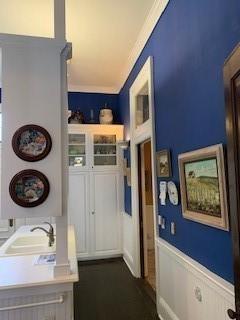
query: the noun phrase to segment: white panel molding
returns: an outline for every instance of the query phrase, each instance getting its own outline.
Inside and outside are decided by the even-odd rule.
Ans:
[[[69,84],[68,87],[68,91],[71,92],[76,92],[91,93],[95,93],[112,94],[118,94],[120,90],[119,89],[118,87],[113,87],[95,86],[87,86],[75,85]]]
[[[227,308],[234,308],[234,289],[233,285],[226,281],[203,266],[180,251],[162,239],[156,238],[157,256],[159,268],[158,277],[157,281],[160,288],[157,298],[157,304],[159,316],[162,320],[187,320],[193,319],[198,320],[205,319],[212,320],[216,319],[220,320],[224,320],[228,319],[227,314]],[[202,301],[198,301],[195,295],[195,289],[199,289],[202,297]]]
[[[123,70],[120,76],[120,79],[118,87],[119,91],[120,91],[128,77],[136,62],[145,46],[153,31],[157,23],[167,6],[170,0],[155,0],[155,1],[145,21],[133,48],[130,54]]]
[[[122,234],[123,242],[123,258],[129,269],[134,276],[134,269],[133,250],[133,224],[132,217],[125,212],[122,212],[122,216],[123,222],[122,221],[123,231],[123,236]]]

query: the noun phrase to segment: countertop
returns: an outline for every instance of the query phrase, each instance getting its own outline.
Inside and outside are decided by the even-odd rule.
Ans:
[[[7,256],[0,256],[0,290],[4,290],[16,288],[30,287],[66,283],[72,283],[78,281],[78,268],[76,254],[75,234],[73,226],[68,226],[68,253],[71,271],[71,274],[65,276],[54,278],[54,265],[36,265],[34,264],[36,260],[40,254],[29,255]],[[0,251],[2,251],[13,239],[13,237],[16,238],[20,235],[26,235],[30,230],[33,226],[22,226],[7,241],[1,248]]]

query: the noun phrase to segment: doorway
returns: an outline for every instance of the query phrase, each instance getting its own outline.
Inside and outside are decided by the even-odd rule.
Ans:
[[[240,208],[240,174],[239,176],[240,168],[240,132],[239,128],[240,110],[240,45],[237,46],[226,61],[224,67],[225,101],[226,99],[226,121],[227,143],[228,166],[229,196],[231,231],[233,251],[234,278],[235,298],[235,310],[227,310],[229,318],[240,320],[240,267],[239,269],[240,261],[240,214],[239,216]]]
[[[152,159],[151,140],[147,140],[139,145],[139,203],[140,237],[140,247],[141,269],[141,276],[151,287],[156,292],[156,280],[155,257],[155,245],[154,218],[153,199],[152,176]]]

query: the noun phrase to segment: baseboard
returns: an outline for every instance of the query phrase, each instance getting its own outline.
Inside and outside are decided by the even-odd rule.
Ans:
[[[125,253],[127,252],[124,252],[123,259],[126,264],[128,267],[133,276],[135,276],[134,273],[133,264],[133,260]]]
[[[161,320],[180,320],[172,310],[170,307],[163,298],[159,297],[158,303],[160,307],[161,312],[158,315]]]
[[[122,253],[121,253],[117,254],[110,254],[102,255],[94,256],[96,255],[89,256],[85,256],[77,255],[77,260],[80,261],[98,260],[106,259],[117,258],[124,256],[123,255]]]
[[[134,269],[133,250],[133,226],[132,217],[127,214],[128,213],[123,212],[122,214],[123,220],[122,224],[123,228],[123,258],[129,269],[134,276]]]
[[[234,289],[233,285],[226,281],[203,266],[180,251],[162,239],[156,239],[156,247],[159,267],[158,274],[158,292],[157,303],[158,313],[162,320],[190,320],[194,319],[221,320],[226,320],[227,316],[227,309],[231,308],[234,309]]]

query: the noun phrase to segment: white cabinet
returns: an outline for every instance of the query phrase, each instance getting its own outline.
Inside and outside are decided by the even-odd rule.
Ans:
[[[69,125],[69,210],[68,214],[70,223],[74,225],[77,239],[77,250],[78,258],[85,259],[103,258],[118,255],[122,253],[121,244],[121,213],[123,205],[123,180],[120,163],[121,157],[121,153],[117,146],[117,141],[123,139],[123,126],[117,125]]]
[[[69,180],[69,210],[68,214],[69,224],[74,225],[77,245],[77,252],[78,256],[84,257],[89,255],[90,250],[89,223],[90,216],[89,199],[89,195],[90,191],[89,186],[89,173],[79,172],[71,173],[70,171]]]
[[[120,253],[121,246],[120,237],[120,209],[118,196],[119,192],[119,174],[114,172],[110,173],[102,172],[92,173],[91,178],[92,182],[91,184],[92,188],[91,193],[93,207],[92,211],[94,218],[92,222],[93,224],[93,232],[92,236],[93,242],[93,248],[95,255],[113,254]]]

